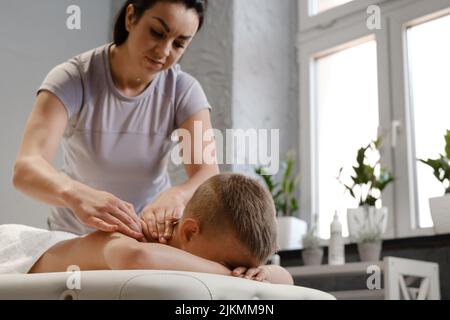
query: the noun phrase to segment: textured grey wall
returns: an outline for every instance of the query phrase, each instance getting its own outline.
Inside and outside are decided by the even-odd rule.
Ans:
[[[280,156],[282,161],[287,151],[291,149],[298,150],[298,119],[297,70],[295,41],[297,29],[297,1],[293,0],[276,1],[272,0],[235,0],[234,12],[235,16],[234,32],[233,105],[233,127],[247,129],[251,128],[262,129],[280,129]],[[247,166],[234,166],[236,171],[252,172],[252,168]]]
[[[2,103],[0,109],[0,201],[1,207],[0,224],[9,223],[15,223],[26,224],[39,227],[46,227],[46,216],[49,208],[25,196],[14,189],[11,182],[13,165],[22,137],[24,126],[34,101],[35,92],[47,74],[53,67],[77,54],[104,44],[109,38],[111,19],[111,1],[76,0],[76,4],[81,8],[81,30],[67,30],[66,23],[68,16],[66,9],[75,1],[63,0],[26,0],[24,1],[0,1],[0,37],[2,41],[0,55],[0,95]],[[55,164],[60,165],[60,155]]]
[[[297,25],[297,0],[211,0],[208,11],[206,24],[188,50],[181,64],[184,70],[195,76],[203,86],[213,107],[212,117],[214,128],[221,130],[225,137],[225,129],[280,129],[280,155],[282,160],[289,149],[298,150],[298,109],[296,49],[295,44]],[[221,166],[222,171],[235,171],[252,173],[252,166]],[[172,180],[176,183],[184,179],[183,168],[172,168]]]
[[[205,24],[196,37],[186,52],[180,64],[183,70],[193,75],[202,85],[207,95],[209,101],[213,109],[212,114],[213,127],[222,131],[233,126],[232,121],[232,101],[233,73],[234,69],[233,62],[233,0],[212,0],[210,3]],[[177,184],[185,179],[185,175],[182,167],[171,167],[171,176],[173,184]],[[221,166],[221,171],[229,171],[231,166]]]

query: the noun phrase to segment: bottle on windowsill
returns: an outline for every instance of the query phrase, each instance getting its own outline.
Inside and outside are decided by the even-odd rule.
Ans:
[[[340,222],[336,211],[333,220],[330,226],[330,238],[328,252],[328,261],[329,265],[341,265],[345,264],[345,250],[343,238],[342,233],[342,226]]]
[[[279,267],[280,263],[280,256],[277,254],[275,254],[270,258],[269,263],[269,264],[276,265],[278,265]]]

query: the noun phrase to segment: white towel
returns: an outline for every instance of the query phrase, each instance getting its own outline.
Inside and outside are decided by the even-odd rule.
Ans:
[[[53,246],[59,242],[77,237],[77,235],[65,232],[57,231],[50,231],[31,227],[23,225],[18,225],[10,224],[8,225],[0,225],[0,274],[22,273],[23,274],[27,273],[44,253]]]

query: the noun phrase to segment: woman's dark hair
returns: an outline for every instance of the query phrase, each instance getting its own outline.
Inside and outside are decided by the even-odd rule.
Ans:
[[[116,46],[120,46],[122,44],[127,40],[128,36],[128,32],[125,24],[126,14],[127,8],[130,4],[134,6],[135,13],[134,17],[137,21],[142,17],[145,11],[152,8],[155,4],[159,2],[163,2],[180,3],[185,5],[187,9],[193,9],[197,12],[199,19],[199,30],[202,26],[204,21],[207,5],[208,0],[127,0],[126,2],[119,12],[115,23],[114,30],[114,42]]]

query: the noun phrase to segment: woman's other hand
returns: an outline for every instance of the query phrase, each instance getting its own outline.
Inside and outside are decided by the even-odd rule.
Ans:
[[[120,232],[139,241],[143,238],[141,224],[132,204],[122,200],[110,193],[97,190],[77,182],[74,183],[70,190],[65,193],[69,207],[83,224],[89,227],[97,229],[106,232]]]
[[[185,208],[185,197],[182,191],[178,187],[174,187],[160,194],[156,200],[143,209],[140,216],[143,219],[147,226],[146,234],[148,233],[153,239],[163,244],[167,244],[167,242],[172,236],[174,225],[182,216]]]

